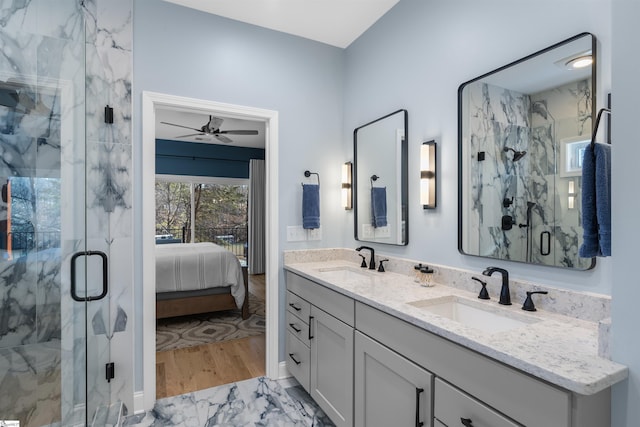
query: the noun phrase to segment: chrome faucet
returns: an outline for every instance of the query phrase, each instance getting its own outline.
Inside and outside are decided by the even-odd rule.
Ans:
[[[486,276],[491,276],[495,272],[501,273],[502,277],[502,287],[500,293],[499,304],[506,305],[511,305],[510,293],[509,286],[509,275],[507,270],[501,268],[495,267],[489,267],[481,273]]]
[[[373,248],[366,246],[361,246],[355,249],[355,250],[359,252],[363,249],[366,249],[370,251],[370,260],[368,268],[371,270],[375,270],[375,253]]]

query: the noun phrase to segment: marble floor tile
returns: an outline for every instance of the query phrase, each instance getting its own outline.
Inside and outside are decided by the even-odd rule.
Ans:
[[[321,427],[334,425],[300,385],[290,380],[274,381],[263,376],[252,379],[158,400],[153,409],[147,413],[133,415],[126,418],[123,425],[129,427],[153,427],[176,426],[199,427],[246,427],[254,426],[263,427]]]

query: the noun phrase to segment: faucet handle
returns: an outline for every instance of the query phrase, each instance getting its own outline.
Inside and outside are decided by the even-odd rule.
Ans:
[[[357,254],[362,258],[362,261],[360,267],[363,268],[367,268],[367,265],[365,256],[361,254]]]
[[[482,285],[478,298],[480,299],[489,300],[490,298],[488,292],[486,288],[487,282],[480,279],[476,277],[472,277],[472,280],[474,280],[478,282]]]
[[[389,259],[381,259],[377,262],[379,262],[379,266],[377,271],[380,272],[385,272],[384,265],[383,267],[383,262],[389,261]]]
[[[537,311],[537,310],[534,305],[533,301],[531,297],[532,294],[548,294],[548,292],[546,291],[527,291],[526,294],[526,298],[522,307],[522,310],[529,311]]]

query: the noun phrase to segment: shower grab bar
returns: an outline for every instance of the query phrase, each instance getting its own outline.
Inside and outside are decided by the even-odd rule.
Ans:
[[[71,296],[75,301],[82,302],[96,301],[104,298],[108,293],[108,265],[107,256],[104,252],[98,251],[81,251],[73,254],[71,258]],[[82,256],[100,256],[102,259],[102,293],[96,296],[87,296],[83,297],[78,295],[76,289],[76,260]]]

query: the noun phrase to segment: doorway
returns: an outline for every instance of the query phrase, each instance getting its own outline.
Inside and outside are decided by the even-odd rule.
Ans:
[[[278,348],[278,306],[279,294],[277,276],[278,263],[277,250],[277,160],[278,114],[274,111],[154,93],[144,91],[143,96],[142,155],[142,231],[143,315],[142,328],[144,362],[142,367],[143,373],[144,392],[137,404],[135,410],[146,410],[152,408],[156,396],[155,313],[155,194],[153,190],[155,183],[155,116],[158,109],[173,109],[181,111],[218,115],[226,117],[263,122],[265,126],[266,203],[265,216],[265,259],[266,339],[265,360],[266,376],[273,378],[279,377]]]

